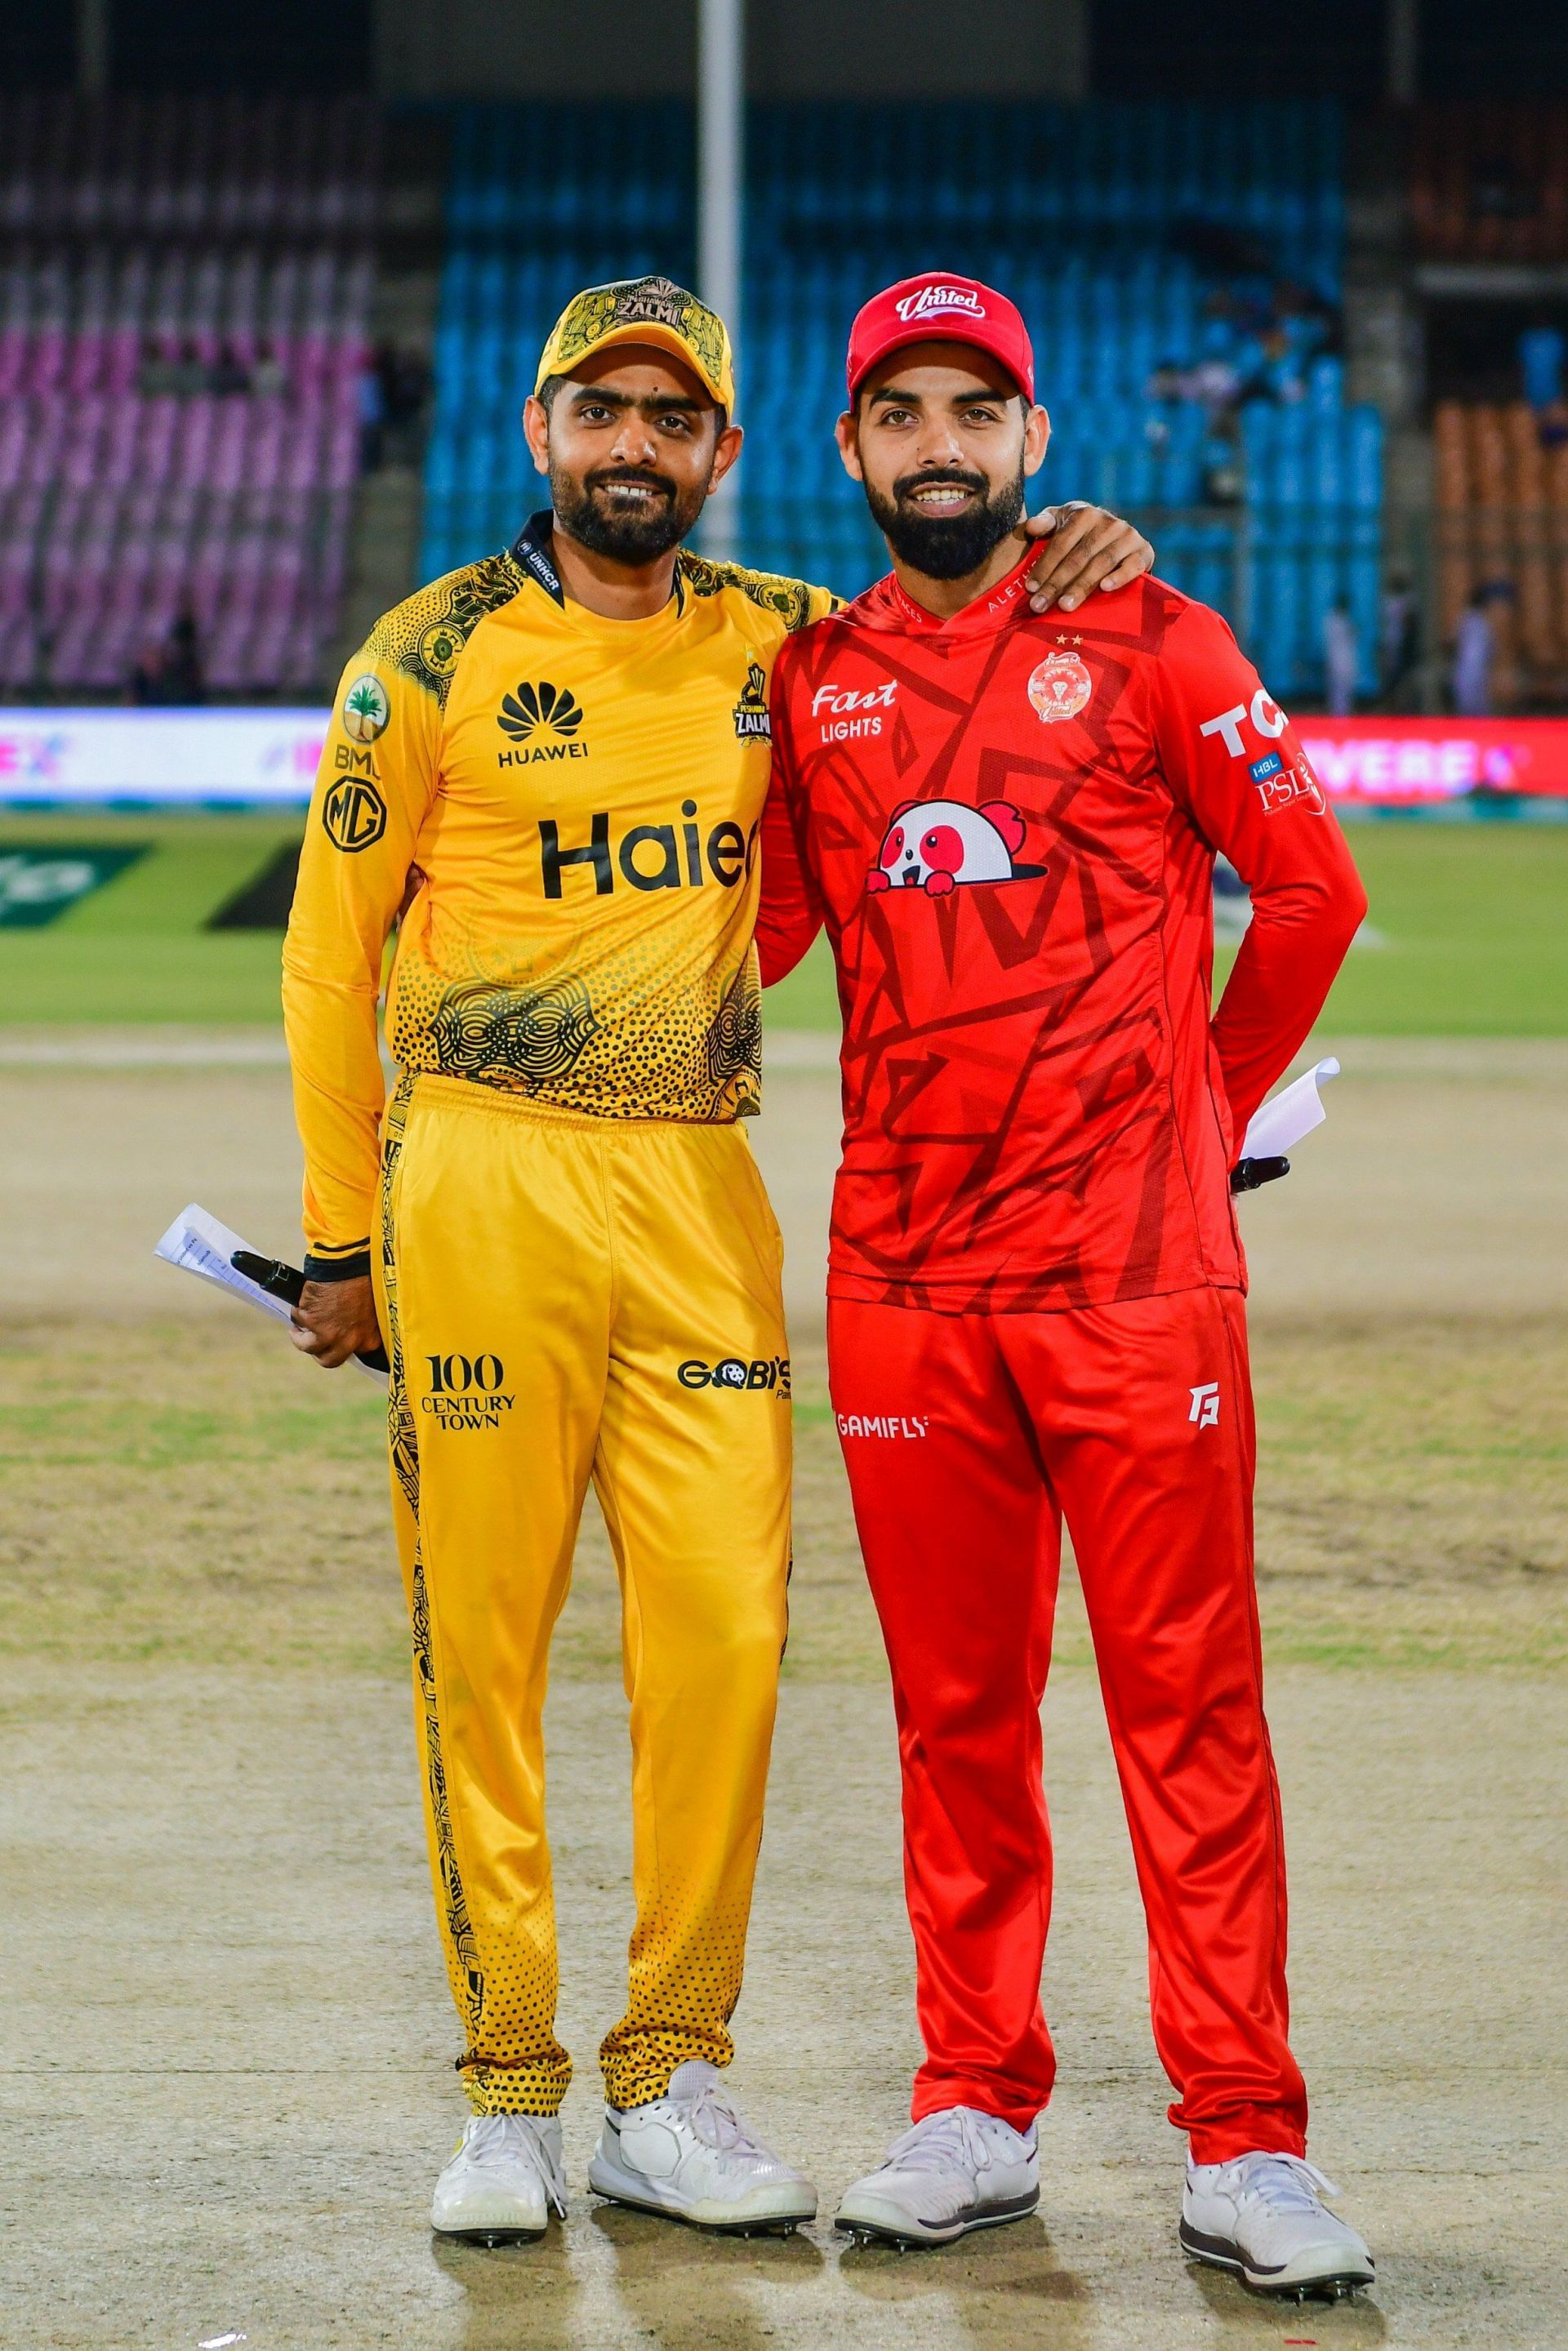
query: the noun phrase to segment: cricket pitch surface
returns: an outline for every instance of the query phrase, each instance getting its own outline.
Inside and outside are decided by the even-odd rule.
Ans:
[[[566,2040],[579,2068],[565,2116],[571,2217],[538,2246],[490,2252],[432,2240],[428,2195],[465,2114],[427,1884],[399,1605],[370,1384],[326,1381],[245,1317],[149,1259],[158,1231],[193,1196],[267,1248],[298,1247],[285,1079],[275,1067],[8,1067],[0,1071],[3,1526],[0,1894],[9,2158],[0,2195],[0,2346],[412,2346],[410,2351],[863,2345],[871,2351],[1207,2351],[1207,2346],[1407,2346],[1418,2351],[1554,2351],[1562,2344],[1568,2052],[1561,1943],[1566,1251],[1561,1247],[1564,1045],[1357,1047],[1291,1181],[1246,1203],[1261,1412],[1260,1585],[1291,1874],[1294,2037],[1313,2099],[1312,2150],[1378,2258],[1377,2287],[1354,2304],[1277,2306],[1183,2262],[1175,2244],[1182,2151],[1147,2031],[1142,1919],[1079,1603],[1069,1589],[1044,1724],[1059,1881],[1046,1991],[1061,2075],[1041,2137],[1040,2215],[932,2255],[845,2248],[830,2225],[836,2194],[904,2128],[915,2040],[890,1710],[821,1388],[816,1287],[837,1103],[826,1071],[783,1071],[757,1140],[789,1238],[803,1409],[795,1614],[733,2080],[762,2132],[818,2180],[823,2217],[796,2239],[721,2242],[596,2203],[582,2183],[598,2116],[595,2043],[619,2011],[629,1911],[626,1712],[614,1671],[615,1595],[598,1528],[586,1529],[547,1717]]]

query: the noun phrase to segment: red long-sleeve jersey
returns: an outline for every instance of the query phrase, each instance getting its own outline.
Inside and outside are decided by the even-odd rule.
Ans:
[[[834,1198],[829,1285],[831,1295],[956,1311],[1091,1305],[1246,1280],[1228,1179],[1248,1118],[1308,1034],[1366,904],[1346,843],[1291,728],[1218,614],[1150,577],[1069,616],[1029,611],[1024,563],[1002,586],[943,623],[886,579],[783,647],[772,683],[773,780],[763,825],[759,949],[765,986],[791,969],[825,922],[836,956],[843,1022],[844,1147]],[[1222,851],[1251,889],[1252,918],[1218,1013],[1212,1017],[1212,866]]]

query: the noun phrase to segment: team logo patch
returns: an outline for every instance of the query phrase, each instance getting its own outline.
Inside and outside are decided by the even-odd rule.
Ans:
[[[322,826],[336,847],[346,853],[359,853],[381,840],[387,825],[387,808],[376,785],[361,777],[346,777],[329,789],[322,807]]]
[[[741,739],[771,740],[767,676],[760,664],[753,659],[748,664],[746,681],[733,714],[737,737]]]
[[[868,876],[866,887],[871,893],[917,887],[932,898],[949,895],[958,884],[994,883],[1042,875],[1043,866],[1018,862],[1025,834],[1024,819],[1011,803],[994,799],[976,808],[947,799],[907,802],[894,811],[894,819],[883,839],[879,862]]]
[[[438,678],[449,677],[455,668],[465,640],[448,622],[440,622],[426,629],[420,638],[417,648],[417,657],[422,665]]]
[[[505,695],[497,720],[502,731],[515,741],[525,741],[540,727],[547,727],[560,737],[573,737],[583,725],[584,712],[570,691],[546,681],[537,684],[521,681],[513,692]]]
[[[373,674],[366,672],[355,679],[345,692],[340,715],[344,730],[353,740],[364,744],[373,743],[384,730],[390,720],[390,706],[385,691]]]
[[[974,290],[940,283],[927,283],[917,290],[901,298],[894,306],[900,318],[904,323],[945,312],[959,312],[974,319],[983,319],[988,315],[983,301]]]
[[[1057,652],[1046,657],[1032,672],[1026,686],[1030,703],[1043,724],[1072,719],[1086,707],[1093,693],[1093,680],[1083,660],[1073,652]]]

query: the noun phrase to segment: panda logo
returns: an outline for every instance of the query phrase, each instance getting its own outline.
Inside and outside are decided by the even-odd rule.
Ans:
[[[1000,883],[1040,875],[1045,868],[1016,862],[1024,839],[1024,820],[1017,809],[1004,800],[991,800],[976,809],[950,799],[906,802],[897,809],[882,844],[878,864],[871,870],[866,887],[873,893],[901,888],[921,887],[929,897],[947,896],[959,884]]]

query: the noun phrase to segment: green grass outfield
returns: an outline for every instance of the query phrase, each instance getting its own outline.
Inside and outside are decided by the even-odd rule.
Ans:
[[[1356,824],[1349,833],[1368,889],[1378,945],[1357,946],[1347,961],[1321,1025],[1340,1034],[1546,1036],[1568,1035],[1568,826],[1500,822],[1458,825],[1375,820]],[[262,869],[281,841],[298,837],[298,816],[0,817],[0,854],[8,846],[148,841],[152,852],[46,929],[0,930],[0,1019],[8,1023],[268,1022],[277,1018],[277,935],[204,931],[204,921]],[[831,1029],[838,1022],[830,964],[821,946],[768,1000],[768,1019],[780,1027]]]

